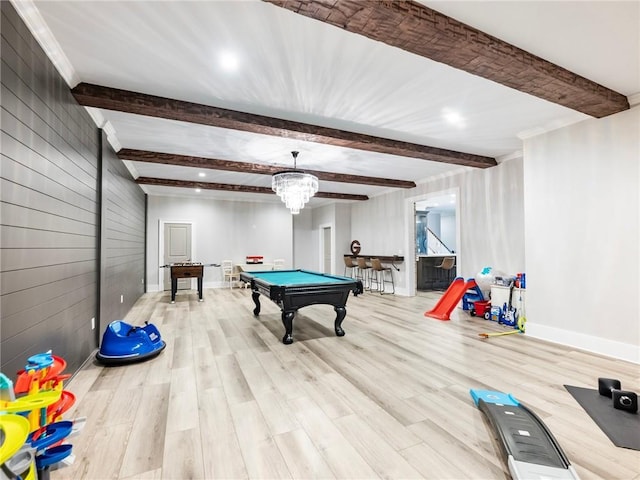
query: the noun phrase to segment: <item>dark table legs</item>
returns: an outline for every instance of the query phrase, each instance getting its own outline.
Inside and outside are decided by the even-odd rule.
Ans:
[[[171,304],[175,303],[175,299],[177,291],[178,278],[171,278]],[[203,300],[203,277],[197,277],[197,283],[198,297],[200,302],[204,301]],[[183,278],[189,278],[188,276]]]
[[[175,303],[175,298],[177,290],[177,283],[178,279],[176,278],[171,278],[171,302],[172,304]]]
[[[293,330],[293,319],[295,315],[295,311],[282,311],[281,318],[282,318],[282,322],[285,328],[285,334],[282,340],[283,343],[287,345],[293,343],[292,328]]]
[[[284,344],[289,344],[293,343],[293,338],[292,334],[293,326],[293,321],[296,311],[283,311],[281,315],[282,321],[285,328],[285,334],[282,340]],[[345,331],[342,329],[341,325],[346,315],[346,307],[340,306],[334,308],[336,314],[336,318],[334,322],[334,329],[337,336],[341,337],[345,335]]]
[[[260,312],[261,307],[259,299],[260,295],[261,294],[255,291],[252,291],[252,298],[255,304],[255,308],[252,313],[256,316],[258,316]]]
[[[293,320],[297,310],[282,310],[281,315],[281,319],[285,330],[285,334],[282,339],[282,342],[287,345],[293,343]],[[341,325],[346,315],[346,306],[333,306],[336,313],[336,318],[334,322],[334,328],[336,335],[340,337],[345,335],[345,331],[342,329]],[[260,293],[253,291],[252,296],[255,306],[253,313],[256,317],[259,315],[261,308],[259,297],[260,297]]]
[[[335,306],[334,309],[336,313],[336,319],[334,323],[334,328],[336,335],[340,337],[345,335],[345,331],[341,327],[342,322],[346,315],[346,307],[342,306]]]

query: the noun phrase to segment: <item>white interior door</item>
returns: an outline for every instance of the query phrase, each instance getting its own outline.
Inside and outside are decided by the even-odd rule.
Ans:
[[[164,228],[164,264],[168,264],[191,261],[192,224],[184,223],[165,223]],[[166,267],[164,274],[164,280],[163,282],[164,290],[171,290],[170,269]],[[191,289],[191,279],[178,279],[178,289]]]

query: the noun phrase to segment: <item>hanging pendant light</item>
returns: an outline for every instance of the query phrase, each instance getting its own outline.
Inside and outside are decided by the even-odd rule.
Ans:
[[[296,168],[296,161],[299,152],[291,151],[294,161],[294,166],[293,170],[287,170],[275,173],[272,177],[272,189],[281,199],[290,210],[292,214],[298,214],[304,206],[317,192],[319,187],[318,178],[312,174],[306,173]]]

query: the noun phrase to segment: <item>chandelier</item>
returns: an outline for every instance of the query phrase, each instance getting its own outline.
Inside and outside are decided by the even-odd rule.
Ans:
[[[311,197],[317,193],[319,186],[317,177],[311,174],[296,169],[296,160],[299,152],[293,151],[294,166],[293,170],[287,170],[275,173],[272,177],[272,189],[281,199],[290,210],[292,214],[298,214]]]

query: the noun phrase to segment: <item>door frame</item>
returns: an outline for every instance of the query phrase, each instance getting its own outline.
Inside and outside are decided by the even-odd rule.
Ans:
[[[196,258],[195,243],[195,222],[191,220],[167,220],[159,219],[158,252],[158,287],[160,291],[164,291],[164,285],[163,268],[159,268],[164,264],[164,232],[165,224],[187,224],[191,226],[191,254],[192,260]]]
[[[407,290],[407,296],[416,296],[416,264],[415,241],[415,203],[450,194],[455,194],[456,228],[456,271],[458,276],[462,270],[463,258],[461,240],[461,234],[460,187],[452,187],[452,188],[431,192],[405,199],[405,251],[407,252],[405,256],[405,283]]]
[[[331,275],[335,275],[335,240],[334,227],[332,223],[319,224],[319,271],[323,273],[324,267],[324,254],[325,250],[324,233],[324,228],[330,228],[331,237],[330,244],[331,249],[330,262],[331,267],[329,272]]]

